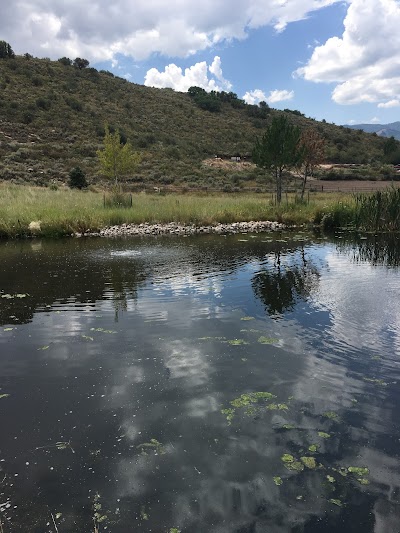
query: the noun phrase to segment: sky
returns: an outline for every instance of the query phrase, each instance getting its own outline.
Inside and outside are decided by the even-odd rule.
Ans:
[[[9,42],[17,55],[27,52],[39,58],[82,57],[88,59],[92,67],[108,70],[135,83],[156,87],[168,87],[184,92],[193,84],[209,90],[232,91],[248,103],[257,104],[263,100],[276,109],[297,109],[309,117],[339,124],[388,123],[400,120],[400,0],[134,0],[14,0],[1,7],[0,39]]]

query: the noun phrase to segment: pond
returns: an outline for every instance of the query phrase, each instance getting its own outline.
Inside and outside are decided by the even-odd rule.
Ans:
[[[6,242],[0,245],[0,532],[146,532],[171,533],[400,532],[400,246],[396,237],[387,240],[372,236],[349,237],[341,233],[330,239],[304,232],[245,234],[226,236],[169,237]]]

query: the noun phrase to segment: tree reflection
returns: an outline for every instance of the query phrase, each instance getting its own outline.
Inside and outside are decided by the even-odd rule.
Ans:
[[[271,261],[263,271],[257,273],[252,280],[252,286],[255,294],[263,303],[267,311],[271,315],[279,315],[283,314],[287,311],[293,310],[296,304],[301,299],[306,301],[318,284],[320,275],[315,265],[306,259],[303,246],[301,249],[291,253],[285,254],[280,251],[276,251],[267,258]]]
[[[371,235],[356,238],[352,235],[343,235],[341,239],[336,244],[338,249],[342,252],[349,252],[354,262],[368,262],[373,265],[381,265],[389,267],[400,267],[400,235],[392,233],[391,234]]]

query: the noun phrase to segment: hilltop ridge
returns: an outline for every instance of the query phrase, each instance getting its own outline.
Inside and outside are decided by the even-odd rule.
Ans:
[[[239,174],[233,163],[231,169],[203,165],[203,161],[220,154],[227,156],[251,154],[256,137],[261,135],[272,116],[277,113],[287,113],[291,121],[302,128],[313,127],[326,138],[326,163],[367,163],[384,161],[384,139],[350,128],[316,121],[295,110],[278,111],[267,107],[261,114],[258,106],[248,105],[234,95],[233,101],[222,101],[218,113],[201,108],[189,94],[176,92],[171,89],[156,89],[132,83],[109,72],[86,67],[82,68],[47,59],[37,59],[27,55],[0,60],[0,179],[22,183],[47,184],[51,182],[65,182],[71,169],[78,165],[86,172],[89,182],[96,183],[100,181],[96,152],[101,147],[106,121],[112,129],[118,128],[123,139],[128,139],[136,150],[141,152],[142,160],[135,173],[128,181],[132,184],[161,185],[173,183],[183,186],[221,186],[228,183],[234,185],[239,181],[250,182],[254,184],[265,182],[264,172],[251,166]]]

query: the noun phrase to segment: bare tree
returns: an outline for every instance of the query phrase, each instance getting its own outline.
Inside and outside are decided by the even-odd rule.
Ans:
[[[308,177],[313,175],[316,167],[324,160],[325,154],[325,139],[319,135],[316,130],[310,128],[302,131],[299,143],[299,148],[302,155],[299,161],[300,163],[297,167],[298,172],[302,178],[301,199],[303,199],[306,185]]]

